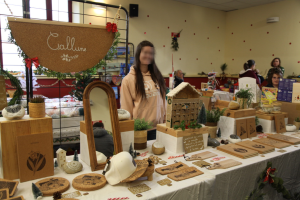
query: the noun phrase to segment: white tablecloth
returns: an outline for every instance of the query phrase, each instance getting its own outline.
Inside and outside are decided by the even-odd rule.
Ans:
[[[265,154],[265,157],[257,156],[246,159],[242,159],[209,147],[201,151],[210,151],[215,153],[219,156],[223,156],[227,159],[231,158],[244,164],[227,169],[222,169],[210,170],[203,168],[199,168],[204,174],[193,178],[177,182],[172,180],[172,186],[161,186],[156,182],[168,177],[165,175],[161,175],[155,172],[153,175],[153,181],[142,180],[138,180],[131,183],[124,183],[113,186],[108,184],[100,190],[90,192],[85,196],[77,197],[78,199],[89,200],[95,200],[119,197],[128,197],[131,199],[151,199],[172,200],[176,199],[181,200],[197,199],[226,200],[242,200],[253,190],[257,179],[259,175],[265,168],[268,161],[272,162],[274,167],[276,167],[279,171],[276,175],[284,180],[285,186],[289,189],[296,188],[300,188],[300,144],[297,148],[293,145],[283,149],[288,152],[282,153],[276,151],[271,153]],[[34,199],[31,190],[31,183],[40,181],[36,180],[20,183],[16,192],[15,196],[23,195],[26,200],[30,200]],[[77,176],[82,174],[91,172],[90,168],[83,162],[83,171],[75,174],[67,174],[59,168],[54,170],[55,177],[63,177],[67,179],[71,182]],[[141,193],[143,197],[137,197],[128,190],[128,187],[142,183],[146,183],[152,190]],[[168,159],[169,156],[174,155],[169,152],[165,152],[162,156],[158,156],[170,164],[174,163],[174,160],[185,162],[188,166],[193,166],[192,161],[186,162],[183,157],[173,159]],[[267,193],[266,199],[281,199],[281,194],[278,195],[274,189],[268,186],[263,191]],[[153,154],[150,151],[153,141],[148,141],[148,148],[140,152],[149,151],[147,157]],[[67,193],[77,191],[71,186]],[[44,197],[43,199],[48,200],[53,199],[52,197]],[[71,161],[73,157],[69,155],[68,160]],[[154,167],[160,167],[164,165],[159,164]],[[97,171],[94,173],[102,173],[102,171]],[[210,162],[211,158],[204,161]],[[198,152],[188,154],[189,156]]]

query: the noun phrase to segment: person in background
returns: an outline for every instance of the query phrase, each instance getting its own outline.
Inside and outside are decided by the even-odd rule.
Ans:
[[[184,76],[183,72],[181,70],[177,70],[175,73],[174,84],[175,82],[174,87],[175,88],[184,81],[183,75]]]
[[[282,78],[281,70],[277,68],[273,68],[268,72],[270,72],[268,76],[268,85],[267,83],[266,87],[271,87],[278,88],[280,78]]]
[[[131,115],[132,119],[144,119],[148,121],[152,122],[152,126],[156,128],[156,125],[164,122],[166,115],[166,105],[167,105],[165,97],[166,95],[166,86],[165,81],[161,73],[156,64],[154,59],[155,51],[154,45],[148,41],[142,41],[137,47],[134,60],[134,65],[130,67],[130,72],[125,76],[122,82],[121,92],[120,99],[121,109],[127,110]],[[156,129],[152,129],[153,130],[148,130],[148,135],[147,139],[152,140],[156,139]]]
[[[256,83],[259,85],[261,84],[260,81],[259,77],[258,79],[257,71],[255,69],[255,61],[253,60],[249,60],[245,63],[244,64],[244,70],[241,71],[239,75],[240,78],[245,77],[250,77],[256,79]]]
[[[107,158],[111,158],[109,157],[113,156],[114,151],[114,147],[113,138],[104,128],[104,124],[101,122],[97,122],[93,125],[93,129],[94,137],[96,151],[103,153]]]
[[[271,67],[273,67],[269,70],[267,75],[267,79],[270,79],[268,78],[270,74],[272,69],[276,68],[276,69],[280,70],[280,71],[282,75],[283,78],[285,69],[281,66],[281,62],[280,58],[277,57],[275,58],[271,61]]]

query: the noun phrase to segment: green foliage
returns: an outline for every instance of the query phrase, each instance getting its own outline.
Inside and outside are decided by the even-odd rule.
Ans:
[[[44,103],[44,98],[41,96],[37,96],[35,97],[34,97],[30,99],[30,103]]]
[[[255,120],[256,125],[257,127],[259,123],[259,119],[256,115]]]
[[[293,200],[299,200],[300,194],[299,196],[300,193],[296,193],[292,195],[291,192],[286,189],[283,184],[284,184],[283,180],[279,177],[276,177],[275,173],[277,172],[276,170],[273,174],[271,173],[270,172],[270,177],[272,178],[274,182],[270,184],[268,181],[264,182],[265,176],[266,178],[266,173],[269,168],[272,168],[272,163],[270,162],[268,162],[266,167],[259,177],[258,182],[257,180],[258,186],[250,193],[251,194],[244,199],[249,200],[263,200],[263,196],[267,194],[263,193],[261,193],[261,190],[266,186],[269,184],[272,187],[278,192],[276,193],[282,193],[282,195],[284,199]]]
[[[296,119],[295,117],[295,122],[300,122],[300,118],[298,116]]]
[[[80,101],[84,100],[83,99],[83,94],[85,89],[89,83],[93,82],[93,79],[91,75],[89,74],[82,75],[78,74],[76,78],[76,81],[73,81],[74,86],[75,84],[75,89],[72,89],[72,90],[69,94],[76,99],[78,99]]]
[[[2,69],[0,70],[0,74],[10,79],[11,83],[12,86],[16,87],[16,91],[14,93],[13,97],[8,104],[8,106],[14,105],[16,104],[20,104],[23,93],[23,90],[22,90],[20,81],[14,76],[8,72]]]
[[[176,130],[180,128],[181,128],[183,132],[185,129],[185,121],[184,120],[179,124],[181,125],[174,125],[173,129],[174,127],[174,130]]]
[[[196,122],[198,121],[196,120],[193,121],[192,120],[188,126],[189,130],[190,129],[202,128],[202,125]]]
[[[220,68],[221,68],[222,72],[224,73],[224,72],[227,68],[228,65],[225,63],[223,64],[222,64]]]
[[[252,102],[252,98],[254,97],[254,95],[250,90],[252,89],[241,89],[236,93],[235,97],[236,95],[236,99],[238,98],[242,99],[246,99],[246,103],[249,107]],[[241,106],[240,104],[241,108],[245,108],[245,101],[242,101],[242,105]]]
[[[32,190],[34,198],[36,199],[41,196],[42,198],[43,194],[39,188],[33,183],[32,184]]]
[[[201,110],[199,112],[198,116],[197,123],[204,124],[206,124],[207,120],[206,111],[204,104],[202,104]]]
[[[138,131],[151,129],[153,126],[152,127],[152,122],[149,122],[145,121],[144,117],[143,119],[135,119],[134,122],[134,131]]]
[[[225,107],[222,111],[218,108],[214,109],[209,111],[208,109],[206,116],[207,116],[207,122],[215,123],[219,121],[221,115],[222,117],[226,109]]]
[[[78,154],[76,149],[74,153],[73,161],[78,161]]]
[[[54,77],[58,79],[59,80],[65,79],[68,77],[74,78],[75,77],[76,79],[81,76],[84,76],[88,74],[97,74],[98,69],[104,67],[106,67],[106,61],[111,61],[116,53],[117,53],[117,48],[118,44],[120,41],[120,33],[116,31],[114,40],[112,45],[110,49],[104,58],[97,64],[93,67],[84,71],[78,72],[74,74],[68,73],[64,73],[56,72],[52,70],[46,68],[40,65],[37,70],[37,73],[46,75],[48,77]],[[10,32],[8,40],[8,41],[16,45],[19,57],[23,58],[24,65],[25,63],[25,59],[29,57],[23,52],[16,42],[11,32],[11,31]],[[7,26],[6,30],[10,30],[9,24],[7,24]]]

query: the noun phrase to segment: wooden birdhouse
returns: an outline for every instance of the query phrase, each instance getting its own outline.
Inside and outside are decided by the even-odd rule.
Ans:
[[[57,157],[57,162],[59,167],[62,168],[63,166],[66,162],[66,151],[60,148],[56,151]]]
[[[197,120],[198,114],[200,107],[200,98],[201,94],[192,86],[190,84],[186,82],[182,82],[181,84],[177,86],[177,87],[167,94],[167,107],[166,126],[170,128],[174,128],[174,125],[179,125],[183,120],[185,121],[185,125],[190,125],[188,124],[192,121]]]

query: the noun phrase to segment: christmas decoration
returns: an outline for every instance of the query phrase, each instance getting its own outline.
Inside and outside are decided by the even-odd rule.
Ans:
[[[220,80],[224,80],[226,77],[225,71],[227,68],[227,64],[225,63],[223,64],[222,64],[220,68],[221,68],[222,72],[220,75],[221,79],[220,77]]]
[[[22,89],[26,92],[26,77],[25,70],[22,70],[19,75],[21,75],[18,78],[19,82],[20,81]],[[32,76],[32,79],[33,91],[37,91],[37,87],[38,88],[40,87],[37,82],[37,79],[34,73]]]
[[[93,82],[93,79],[91,75],[89,74],[85,74],[87,75],[77,75],[76,81],[73,81],[74,86],[75,84],[75,89],[71,89],[73,90],[69,93],[73,98],[79,99],[77,100],[81,101],[83,100],[82,97],[84,90],[87,86],[89,83]]]
[[[138,157],[137,156],[137,152],[135,151],[133,151],[132,143],[131,142],[129,149],[129,154],[134,158]]]
[[[76,149],[74,153],[73,161],[78,161],[78,154]]]
[[[206,124],[207,120],[206,114],[206,110],[204,105],[203,103],[200,111],[198,115],[197,123],[204,124]]]
[[[216,79],[216,72],[209,72],[208,75],[208,88],[211,90],[215,90],[217,85],[219,85],[218,81]]]
[[[42,199],[43,194],[37,186],[33,183],[32,184],[32,190],[34,198],[40,200],[38,199]]]
[[[118,32],[117,28],[119,17],[120,19],[120,13],[121,5],[120,5],[118,10],[114,18],[113,23],[109,22],[107,22],[106,27],[106,28],[108,32],[112,32],[114,33]],[[116,23],[114,23],[115,21],[116,19]]]
[[[31,58],[26,58],[25,60],[26,66],[29,70],[30,69],[32,65],[32,62],[34,64],[36,68],[38,68],[40,64],[39,63],[38,57],[37,57],[30,59]]]
[[[58,167],[57,159],[56,161],[55,159],[54,166],[54,167]]]
[[[0,69],[0,75],[2,75],[10,79],[11,83],[13,87],[16,87],[16,91],[14,93],[13,97],[8,104],[8,106],[10,106],[16,104],[20,104],[21,101],[20,100],[22,99],[23,91],[21,87],[21,84],[19,80],[14,76],[8,72],[2,69]]]
[[[270,162],[268,162],[266,167],[259,177],[258,182],[257,180],[258,186],[250,193],[251,194],[244,199],[249,200],[255,200],[253,199],[259,200],[263,200],[263,196],[267,194],[263,193],[261,193],[261,190],[269,183],[277,192],[278,193],[282,193],[282,197],[285,199],[298,200],[300,197],[300,193],[298,192],[294,194],[291,194],[291,191],[289,191],[284,187],[284,183],[282,179],[280,177],[276,177],[275,173],[277,172],[276,169],[277,168],[272,168],[272,163]]]
[[[62,193],[58,191],[53,194],[53,198],[54,200],[58,200],[62,198]]]
[[[182,29],[179,33],[173,35],[172,40],[172,44],[171,42],[172,48],[176,51],[178,51],[179,47],[178,40],[178,36],[179,38],[181,31],[182,33]]]

